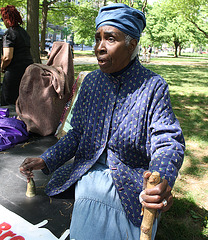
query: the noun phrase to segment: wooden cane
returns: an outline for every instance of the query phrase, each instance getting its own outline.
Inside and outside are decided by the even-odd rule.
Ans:
[[[142,219],[141,229],[140,240],[151,240],[152,230],[153,224],[156,214],[157,210],[156,209],[152,209],[144,207],[143,212],[143,221]],[[154,187],[158,184],[160,183],[160,174],[157,172],[153,172],[149,178],[148,177],[146,189],[150,189]]]

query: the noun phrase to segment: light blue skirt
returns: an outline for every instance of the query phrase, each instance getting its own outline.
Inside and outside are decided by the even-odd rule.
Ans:
[[[135,226],[131,221],[127,219],[117,192],[113,183],[108,166],[100,159],[77,183],[75,189],[75,200],[70,228],[70,239],[73,240],[140,240],[140,228]],[[158,222],[156,218],[153,227],[152,240],[155,238]]]

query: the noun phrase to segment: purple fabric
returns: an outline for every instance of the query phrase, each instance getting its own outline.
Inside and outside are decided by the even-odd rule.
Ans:
[[[0,151],[2,151],[12,147],[17,144],[21,142],[23,142],[27,140],[29,135],[26,129],[26,126],[24,122],[20,120],[16,119],[16,117],[9,118],[9,109],[6,109],[0,108]]]
[[[9,109],[7,108],[0,108],[0,118],[4,117],[8,117],[9,115]]]

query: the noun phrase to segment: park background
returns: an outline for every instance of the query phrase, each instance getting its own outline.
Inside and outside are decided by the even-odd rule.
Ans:
[[[152,57],[150,63],[143,63],[144,66],[161,75],[169,84],[172,106],[183,130],[186,142],[186,149],[184,162],[173,190],[174,198],[174,203],[170,211],[163,214],[156,238],[156,240],[193,240],[199,240],[208,239],[208,116],[208,4],[207,0],[176,0],[134,1],[110,1],[114,2],[121,2],[143,11],[147,19],[147,25],[139,44],[146,47],[150,44],[153,48]],[[109,3],[109,1],[60,1],[54,0],[48,1],[34,0],[20,1],[16,0],[6,1],[0,0],[0,7],[9,4],[14,4],[22,14],[25,22],[24,26],[31,35],[32,52],[35,62],[45,62],[47,58],[44,54],[51,42],[56,41],[67,41],[75,45],[74,57],[75,79],[81,71],[91,71],[98,68],[93,52],[95,25],[95,18],[100,7]],[[4,32],[5,28],[0,24],[0,32]],[[155,54],[155,48],[159,48],[159,54]],[[83,59],[87,61],[83,64]]]

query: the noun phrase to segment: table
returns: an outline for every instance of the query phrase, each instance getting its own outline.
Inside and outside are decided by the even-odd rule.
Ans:
[[[0,152],[0,204],[9,210],[17,214],[33,224],[37,224],[45,219],[48,220],[48,224],[43,226],[52,232],[55,236],[59,238],[65,230],[69,228],[70,220],[74,199],[74,192],[72,188],[65,193],[54,197],[49,197],[45,194],[44,189],[51,176],[44,175],[41,171],[35,171],[34,181],[35,181],[37,193],[35,197],[31,198],[26,197],[26,184],[27,186],[26,178],[20,174],[19,167],[26,157],[36,157],[43,153],[48,148],[57,142],[56,137],[52,136],[41,137],[41,136],[32,134],[28,141],[24,143],[18,144],[14,147],[4,151]]]

